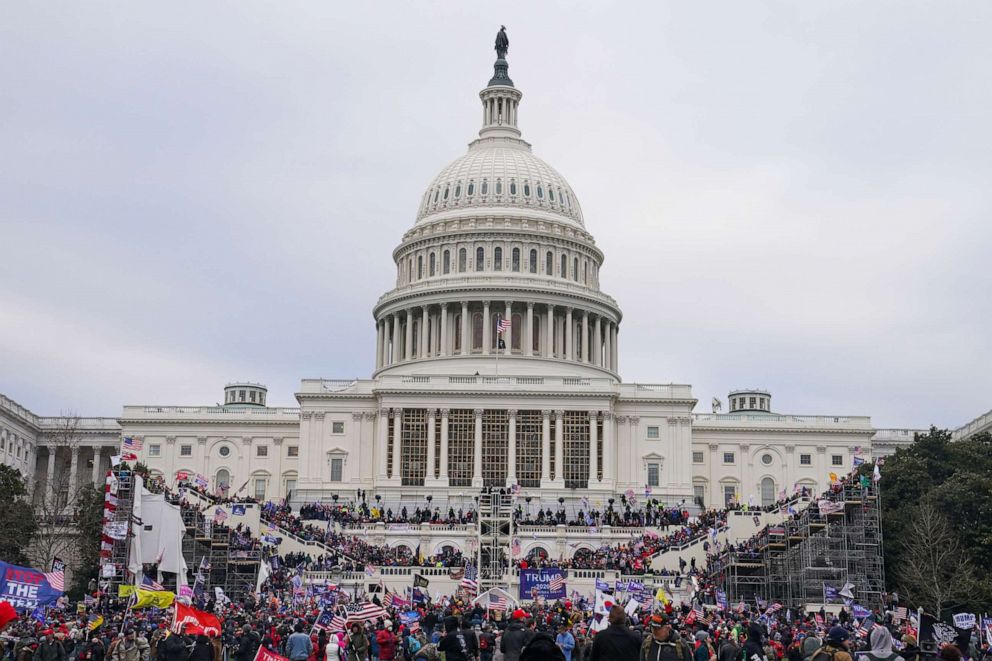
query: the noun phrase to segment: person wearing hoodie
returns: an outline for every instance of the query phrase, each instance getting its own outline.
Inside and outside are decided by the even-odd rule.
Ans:
[[[810,657],[811,661],[853,661],[849,650],[850,638],[850,634],[847,630],[840,626],[835,626],[830,629],[822,647],[818,650]]]
[[[743,657],[744,661],[769,661],[764,650],[762,643],[763,633],[761,627],[758,623],[752,622],[748,627],[746,636],[746,640],[743,647]]]
[[[718,653],[718,661],[737,661],[740,653],[740,648],[737,644],[736,637],[733,632],[730,632],[724,639],[719,648]]]
[[[800,650],[802,661],[810,661],[813,655],[817,651],[822,647],[822,642],[817,636],[808,636],[803,639],[800,646]]]
[[[900,655],[893,650],[893,643],[891,634],[887,628],[882,626],[878,626],[871,630],[869,637],[870,650],[858,654],[857,661],[906,661]]]
[[[529,641],[532,636],[528,630],[524,628],[524,621],[525,615],[524,611],[518,609],[512,614],[510,622],[500,639],[500,650],[503,655],[504,661],[519,661],[520,655],[523,649]]]
[[[689,642],[681,640],[679,635],[665,616],[660,614],[655,614],[650,619],[651,633],[645,639],[640,649],[640,661],[692,661],[692,647]]]

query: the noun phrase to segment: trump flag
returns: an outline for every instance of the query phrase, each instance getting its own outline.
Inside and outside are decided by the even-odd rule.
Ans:
[[[33,569],[0,562],[0,599],[8,601],[15,609],[33,611],[39,607],[54,606],[59,598],[64,594],[63,590],[52,584],[53,579],[58,584],[57,579],[52,575]]]

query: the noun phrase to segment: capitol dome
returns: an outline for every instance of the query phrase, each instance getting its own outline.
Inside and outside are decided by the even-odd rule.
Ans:
[[[521,138],[518,112],[522,94],[509,78],[507,61],[501,56],[496,60],[493,77],[479,95],[482,105],[482,127],[465,154],[448,164],[433,180],[420,199],[415,222],[392,253],[396,268],[396,286],[380,298],[373,311],[377,329],[376,372],[407,376],[513,374],[532,378],[555,373],[569,378],[604,377],[618,380],[617,343],[621,312],[615,300],[599,289],[599,270],[605,257],[586,228],[577,195],[561,174],[531,152],[531,145]]]

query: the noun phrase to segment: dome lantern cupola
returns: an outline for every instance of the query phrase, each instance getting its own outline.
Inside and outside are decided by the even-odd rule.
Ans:
[[[483,108],[483,126],[479,133],[480,138],[493,137],[506,137],[519,138],[521,133],[517,126],[517,112],[522,93],[516,89],[508,75],[508,64],[505,57],[509,44],[505,29],[502,25],[496,39],[497,60],[494,64],[494,74],[487,87],[480,92]]]

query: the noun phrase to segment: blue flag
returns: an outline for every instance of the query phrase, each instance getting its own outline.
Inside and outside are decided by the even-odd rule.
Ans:
[[[31,616],[41,624],[46,624],[46,616],[44,607],[39,606],[32,611]]]
[[[40,607],[55,606],[57,601],[65,592],[60,588],[64,585],[64,574],[58,573],[47,574],[30,568],[18,566],[0,561],[0,599],[8,601],[15,609],[26,611],[33,611]],[[52,581],[61,582],[58,586],[53,586]]]
[[[236,504],[232,506],[231,511],[233,516],[244,516],[246,513],[246,506],[242,504]]]

